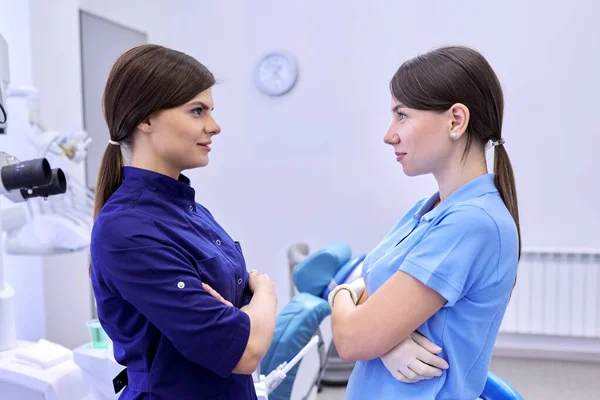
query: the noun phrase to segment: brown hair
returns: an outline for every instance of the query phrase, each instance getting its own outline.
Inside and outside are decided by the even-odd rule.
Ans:
[[[393,96],[407,107],[420,110],[445,111],[457,103],[462,103],[470,110],[470,117],[467,129],[467,141],[463,159],[467,156],[474,140],[483,147],[488,141],[499,141],[502,137],[502,130],[504,99],[501,85],[494,71],[483,55],[471,48],[459,46],[451,46],[437,49],[404,62],[397,71],[391,80],[390,87]],[[521,252],[521,237],[515,180],[511,163],[504,145],[495,145],[494,162],[495,183],[503,200],[516,224],[519,241],[519,259]]]
[[[146,44],[131,49],[120,56],[113,66],[107,81],[103,98],[103,109],[111,140],[117,142],[121,145],[108,144],[102,159],[97,178],[94,213],[94,221],[106,202],[122,183],[122,170],[124,163],[121,146],[132,147],[134,130],[142,121],[157,111],[177,107],[187,103],[201,92],[215,85],[215,77],[204,65],[185,53],[153,44]]]

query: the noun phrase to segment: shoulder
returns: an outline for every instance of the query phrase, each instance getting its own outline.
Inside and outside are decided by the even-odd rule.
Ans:
[[[128,208],[100,214],[93,224],[91,238],[91,250],[93,251],[101,248],[122,249],[128,248],[141,247],[159,242],[162,236],[151,216],[134,208]]]
[[[459,216],[468,220],[470,225],[469,229],[474,230],[482,230],[495,231],[498,236],[502,238],[512,237],[517,235],[516,224],[513,218],[499,194],[495,192],[459,203],[451,208],[453,212],[460,213]]]
[[[451,234],[460,235],[468,235],[472,239],[488,240],[491,238],[500,238],[500,230],[497,222],[492,213],[486,208],[476,204],[465,202],[451,206],[443,212],[437,224],[443,225],[445,229],[452,231]]]

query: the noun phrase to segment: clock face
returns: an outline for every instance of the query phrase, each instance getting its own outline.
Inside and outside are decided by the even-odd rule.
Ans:
[[[255,74],[256,84],[260,91],[271,96],[280,96],[290,91],[295,84],[298,76],[298,72],[296,63],[292,57],[286,54],[278,52],[274,52],[266,55],[261,59],[256,68]]]

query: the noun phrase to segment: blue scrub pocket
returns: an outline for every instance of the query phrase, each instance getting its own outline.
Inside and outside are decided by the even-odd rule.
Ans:
[[[201,260],[196,260],[196,267],[200,276],[201,281],[209,285],[223,297],[231,302],[235,302],[236,282],[233,272],[229,266],[229,263],[220,255]]]

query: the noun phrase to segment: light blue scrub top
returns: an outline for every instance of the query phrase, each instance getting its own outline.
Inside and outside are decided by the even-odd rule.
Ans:
[[[438,293],[448,302],[417,330],[443,349],[440,356],[448,361],[450,366],[440,377],[409,384],[396,380],[385,367],[380,358],[357,362],[350,378],[346,393],[346,399],[443,400],[477,399],[484,387],[495,341],[515,282],[518,260],[518,235],[514,221],[502,200],[494,183],[494,174],[486,174],[472,180],[454,192],[437,207],[432,208],[439,199],[439,193],[418,202],[393,228],[376,248],[367,255],[363,265],[363,274],[369,294],[373,294],[381,286],[398,270],[407,273]]]

